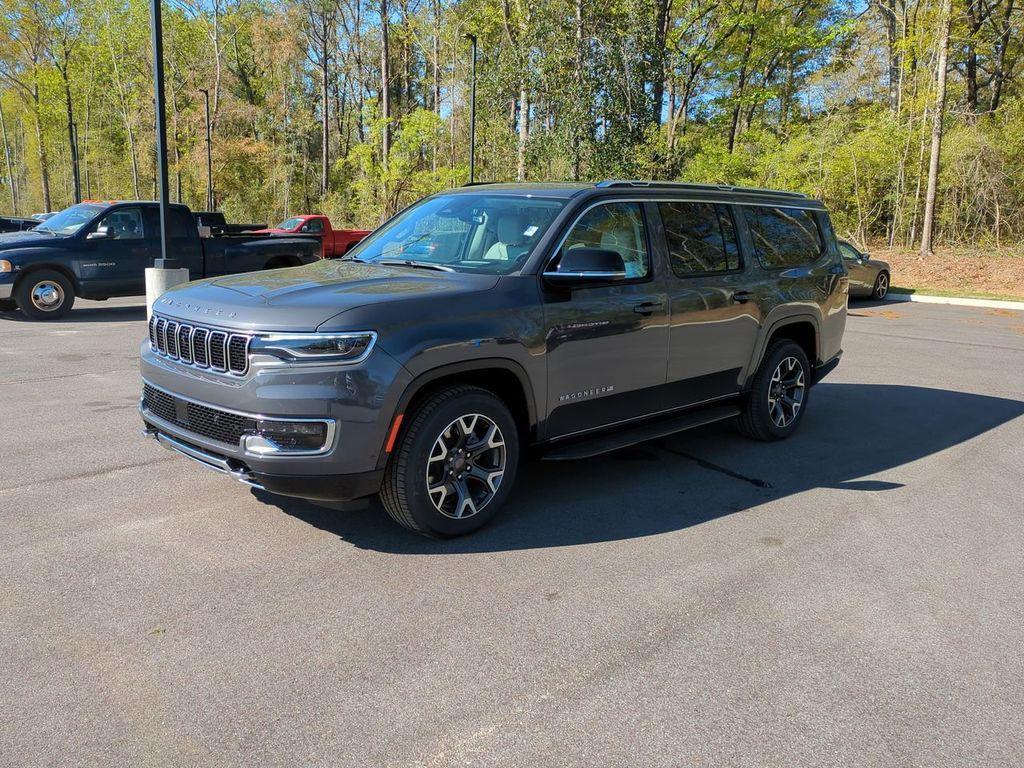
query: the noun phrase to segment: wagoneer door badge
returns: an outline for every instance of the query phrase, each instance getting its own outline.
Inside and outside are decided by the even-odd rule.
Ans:
[[[559,395],[559,402],[565,402],[593,397],[609,393],[614,391],[614,385],[609,385]]]

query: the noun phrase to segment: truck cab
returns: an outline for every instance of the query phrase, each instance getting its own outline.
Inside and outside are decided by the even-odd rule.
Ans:
[[[277,235],[288,234],[296,234],[311,235],[321,238],[323,257],[328,259],[342,256],[371,232],[367,230],[349,229],[334,229],[328,216],[320,214],[296,215],[284,220],[275,227],[260,231]]]

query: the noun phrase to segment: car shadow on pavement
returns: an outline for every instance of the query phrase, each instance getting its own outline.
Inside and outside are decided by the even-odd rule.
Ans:
[[[833,383],[824,382],[813,389],[809,409],[797,435],[783,443],[761,443],[742,438],[726,425],[702,428],[590,460],[570,462],[530,462],[521,467],[515,491],[500,514],[480,531],[457,540],[431,541],[397,527],[375,500],[365,509],[341,513],[303,501],[255,491],[256,498],[360,548],[407,554],[459,554],[575,545],[656,535],[683,529],[806,490],[826,488],[863,493],[884,493],[903,486],[898,470],[884,479],[872,477],[963,443],[1024,414],[1024,402],[988,396],[912,386]]]
[[[0,311],[0,319],[15,322],[44,324],[48,327],[57,327],[68,324],[115,322],[125,322],[143,320],[148,316],[145,304],[128,306],[94,306],[74,308],[64,317],[56,320],[37,321],[30,318],[20,311],[16,310],[6,310]]]

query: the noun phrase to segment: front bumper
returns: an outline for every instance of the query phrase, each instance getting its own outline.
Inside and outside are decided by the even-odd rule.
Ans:
[[[7,299],[11,298],[13,291],[13,283],[0,283],[0,300]]]
[[[214,439],[189,429],[190,419],[169,421],[140,404],[140,413],[148,434],[175,451],[244,482],[278,493],[312,499],[345,500],[370,495],[378,491],[386,457],[383,449],[398,400],[411,378],[407,370],[379,348],[358,365],[311,366],[263,365],[254,358],[245,376],[229,376],[176,363],[151,350],[147,339],[140,349],[142,382],[176,398],[231,413],[275,420],[330,420],[334,426],[329,445],[315,454],[301,455],[283,453],[255,455],[246,451],[245,444]]]
[[[251,487],[282,495],[322,501],[350,501],[375,494],[379,491],[383,477],[383,470],[375,470],[358,474],[317,476],[267,474],[254,472],[244,463],[206,450],[174,437],[147,423],[143,434],[154,439],[164,447],[190,459],[207,468],[224,474]]]

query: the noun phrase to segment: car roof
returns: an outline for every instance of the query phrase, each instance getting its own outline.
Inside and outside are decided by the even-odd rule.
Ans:
[[[680,182],[642,180],[607,179],[599,182],[476,182],[448,191],[455,194],[480,193],[510,195],[521,195],[526,194],[567,199],[585,195],[618,194],[626,193],[633,194],[646,193],[642,196],[687,194],[722,202],[768,202],[798,206],[820,208],[822,204],[803,193],[761,188]]]

